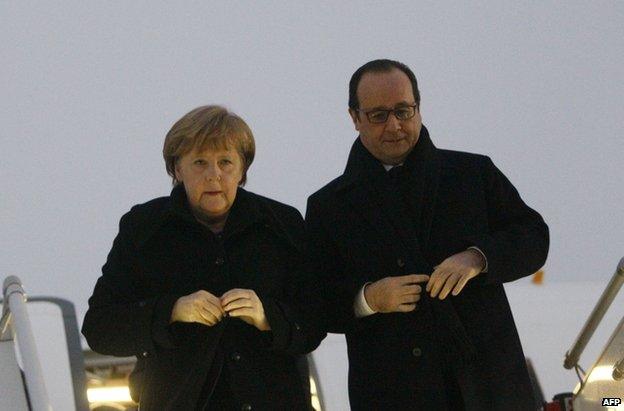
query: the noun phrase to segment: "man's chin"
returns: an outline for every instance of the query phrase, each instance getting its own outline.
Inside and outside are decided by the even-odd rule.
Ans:
[[[410,150],[401,149],[403,150],[389,150],[384,153],[384,158],[380,159],[383,163],[391,165],[396,165],[404,162],[408,155]]]

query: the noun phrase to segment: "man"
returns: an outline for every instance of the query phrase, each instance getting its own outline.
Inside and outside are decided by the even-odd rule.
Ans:
[[[352,410],[537,410],[517,331],[502,284],[530,274],[542,267],[548,252],[548,229],[541,216],[522,201],[514,187],[486,156],[436,149],[421,121],[419,93],[416,78],[406,65],[392,60],[374,60],[355,71],[349,84],[349,113],[359,134],[351,150],[345,172],[309,198],[306,218],[310,237],[311,257],[319,274],[328,332],[346,333],[349,358],[349,393]]]

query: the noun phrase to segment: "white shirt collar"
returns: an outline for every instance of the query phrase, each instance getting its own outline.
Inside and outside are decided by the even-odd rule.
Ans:
[[[393,168],[398,166],[402,166],[404,164],[402,163],[395,165],[391,165],[383,163],[382,164],[383,166],[386,171],[388,171]]]

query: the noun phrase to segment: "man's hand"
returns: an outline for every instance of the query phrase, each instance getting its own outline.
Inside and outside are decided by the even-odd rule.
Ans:
[[[272,330],[266,317],[262,303],[256,294],[254,290],[238,289],[232,289],[224,294],[221,298],[221,304],[226,312],[231,317],[236,317],[262,331]]]
[[[451,291],[453,296],[457,296],[465,286],[467,282],[478,275],[485,265],[485,261],[481,253],[473,249],[470,249],[451,256],[447,258],[439,265],[435,269],[426,287],[426,291],[429,292],[432,298],[438,297],[442,300],[446,298]]]
[[[221,305],[219,298],[204,290],[200,290],[196,292],[179,298],[174,305],[171,316],[170,322],[192,322],[201,323],[210,326],[217,324],[224,317],[224,311]]]
[[[422,274],[412,274],[410,275],[384,278],[366,286],[364,290],[364,295],[367,302],[373,310],[380,313],[401,312],[408,312],[412,311],[416,308],[416,304],[420,299],[422,288],[418,283],[429,281],[429,276]]]

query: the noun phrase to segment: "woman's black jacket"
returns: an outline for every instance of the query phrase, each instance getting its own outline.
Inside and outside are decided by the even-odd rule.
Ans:
[[[302,217],[296,209],[239,188],[223,232],[217,236],[197,222],[190,212],[183,185],[176,186],[169,197],[162,197],[134,207],[121,219],[119,231],[91,298],[82,331],[92,349],[103,354],[119,356],[137,356],[138,362],[130,381],[133,396],[140,399],[140,410],[191,410],[202,407],[201,398],[210,395],[220,375],[227,375],[233,403],[242,409],[309,409],[309,393],[306,380],[296,368],[300,356],[316,348],[325,334],[314,325],[313,306],[308,296],[309,285],[304,262],[304,229]],[[173,306],[178,298],[202,289],[218,296],[233,288],[253,289],[259,296],[272,331],[262,332],[238,319],[228,317],[213,327],[194,323],[169,323]]]

